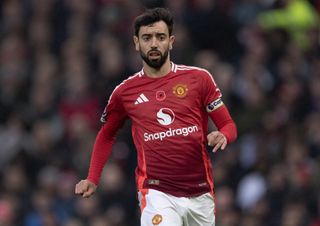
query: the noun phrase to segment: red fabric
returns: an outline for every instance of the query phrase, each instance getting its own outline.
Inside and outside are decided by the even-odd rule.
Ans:
[[[222,106],[216,110],[210,113],[210,117],[220,132],[224,134],[227,139],[227,142],[228,144],[234,141],[237,137],[237,129],[235,124],[231,117],[229,112],[226,106],[224,105]]]
[[[136,171],[138,189],[153,188],[179,197],[188,197],[213,191],[213,179],[211,162],[206,147],[206,139],[208,128],[208,120],[207,105],[221,98],[220,91],[209,72],[200,68],[172,64],[171,72],[160,78],[151,78],[145,75],[143,70],[130,77],[114,89],[101,120],[106,123],[101,129],[96,140],[91,160],[88,179],[94,183],[98,184],[102,170],[110,154],[112,145],[115,139],[116,132],[122,124],[125,118],[130,118],[132,122],[132,136],[137,151],[138,165]],[[217,127],[226,137],[229,143],[236,138],[236,127],[224,105],[209,114]],[[165,94],[164,98],[156,98],[159,92]]]
[[[94,183],[98,185],[101,175],[102,171],[109,156],[111,154],[112,146],[115,140],[116,134],[120,127],[122,127],[124,120],[117,112],[111,112],[108,116],[106,123],[104,123],[97,135],[93,149],[88,176],[87,179]]]

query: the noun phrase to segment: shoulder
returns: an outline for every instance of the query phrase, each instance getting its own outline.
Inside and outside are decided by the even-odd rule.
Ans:
[[[115,87],[113,93],[120,93],[127,88],[132,86],[134,85],[141,80],[142,74],[142,72],[140,71],[130,76]]]
[[[213,77],[211,73],[207,70],[203,68],[194,66],[180,65],[176,64],[176,71],[179,72],[190,72],[192,74],[196,75],[199,80],[203,80],[208,81],[208,80],[213,81]]]
[[[188,71],[196,73],[201,76],[211,76],[211,73],[207,70],[203,68],[194,66],[180,65],[176,64],[176,69],[177,73],[179,71]]]

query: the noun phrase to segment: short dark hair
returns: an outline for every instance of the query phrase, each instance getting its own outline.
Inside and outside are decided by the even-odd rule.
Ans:
[[[169,10],[168,10],[164,8],[155,8],[151,9],[148,9],[142,14],[137,17],[136,18],[134,22],[134,33],[137,37],[141,26],[146,26],[154,23],[159,21],[163,21],[165,22],[167,26],[169,31],[169,35],[173,34],[172,33],[173,27],[173,17]]]

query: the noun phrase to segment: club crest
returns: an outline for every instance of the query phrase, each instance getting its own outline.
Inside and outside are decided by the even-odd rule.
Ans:
[[[152,219],[152,224],[155,225],[159,225],[162,221],[162,216],[160,214],[156,214]]]
[[[174,86],[173,89],[173,94],[180,98],[182,98],[186,96],[188,91],[187,85],[183,84],[178,84]]]

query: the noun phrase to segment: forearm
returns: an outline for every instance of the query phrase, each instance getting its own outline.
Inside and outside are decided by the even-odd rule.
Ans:
[[[101,175],[103,169],[105,165],[107,160],[111,154],[112,146],[114,142],[115,138],[113,137],[112,137],[108,139],[105,138],[106,129],[107,129],[105,125],[103,125],[98,134],[95,141],[91,158],[88,176],[87,179],[94,183],[98,185]]]
[[[237,129],[235,124],[233,120],[231,121],[226,123],[223,127],[219,129],[220,132],[225,135],[228,144],[231,143],[236,140],[237,136]]]
[[[209,115],[212,120],[216,126],[219,131],[226,137],[227,141],[227,143],[230,143],[234,141],[237,137],[237,129],[236,125],[231,117],[231,116],[228,110],[225,105],[223,105],[216,110],[210,113]]]
[[[87,179],[94,183],[98,185],[101,175],[103,169],[111,153],[112,147],[116,137],[117,131],[122,127],[125,120],[125,116],[120,114],[117,112],[110,112],[105,122],[98,133],[95,141],[91,158],[88,176]]]

